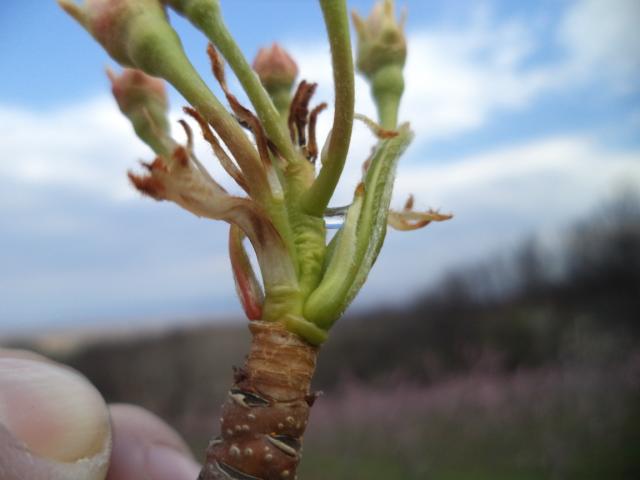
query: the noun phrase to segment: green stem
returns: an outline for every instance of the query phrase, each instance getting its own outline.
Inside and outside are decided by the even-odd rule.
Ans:
[[[150,147],[155,154],[165,158],[170,158],[177,146],[168,133],[168,122],[163,121],[161,125],[156,125],[150,118],[150,114],[146,111],[138,111],[129,114],[125,114],[129,119],[137,136]],[[159,114],[154,119],[162,118]]]
[[[177,35],[171,29],[169,38],[155,36],[141,37],[131,50],[136,66],[149,74],[163,78],[175,87],[190,104],[194,106],[215,129],[233,154],[247,179],[253,197],[267,207],[270,202],[271,194],[262,163],[256,150],[237,121],[231,116],[207,86],[186,56]]]
[[[176,88],[190,104],[194,106],[215,129],[234,156],[247,180],[252,198],[264,207],[274,225],[282,237],[293,261],[298,261],[292,231],[284,201],[273,197],[267,180],[264,166],[255,148],[239,124],[228,112],[203,81],[182,50],[172,49],[162,49],[162,62],[147,59],[158,59],[157,42],[148,42],[137,53],[139,66],[145,70],[145,63],[148,63],[146,70],[150,74],[164,78]]]
[[[371,90],[377,107],[379,122],[383,128],[394,130],[397,128],[398,120],[398,113],[400,102],[404,89],[404,79],[401,65],[391,64],[379,69],[371,76]]]
[[[386,95],[376,97],[376,102],[379,124],[384,128],[390,130],[396,130],[398,122],[399,100],[399,97]]]
[[[282,86],[280,87],[267,90],[280,116],[280,119],[283,125],[286,126],[288,118],[291,101],[291,88],[286,86]]]
[[[332,196],[342,172],[349,148],[353,122],[355,96],[354,89],[354,68],[352,56],[349,26],[346,4],[346,0],[320,0],[329,39],[331,50],[334,79],[335,101],[335,108],[333,125],[325,161],[316,180],[303,198],[303,208],[309,215],[322,216]]]
[[[299,158],[295,151],[287,133],[286,125],[258,77],[248,63],[223,21],[218,0],[196,0],[186,1],[174,0],[169,3],[180,13],[189,19],[191,23],[201,30],[220,51],[230,65],[248,96],[269,138],[277,147],[282,155],[293,164],[297,162]],[[298,265],[298,255],[295,245],[294,234],[289,216],[289,209],[284,201],[273,199],[266,207],[274,224],[280,233],[289,251],[294,264]]]
[[[231,117],[223,106],[208,88],[199,76],[196,82],[191,75],[187,74],[181,69],[176,69],[176,73],[170,81],[189,103],[195,107],[215,129],[220,136],[230,149],[247,179],[253,198],[255,192],[258,196],[257,200],[264,204],[266,199],[270,197],[270,191],[263,166],[255,148],[248,139],[236,120]],[[197,75],[194,69],[193,73]]]
[[[294,162],[298,159],[278,111],[256,74],[248,62],[224,23],[220,9],[219,1],[196,2],[185,8],[183,13],[196,27],[200,29],[219,50],[227,61],[237,77],[255,109],[256,113],[264,127],[269,138],[277,147],[287,160]]]

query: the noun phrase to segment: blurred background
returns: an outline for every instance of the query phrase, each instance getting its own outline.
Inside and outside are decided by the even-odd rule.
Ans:
[[[394,203],[401,206],[409,193],[415,194],[418,206],[455,213],[454,220],[411,233],[391,232],[369,282],[322,350],[315,388],[325,393],[313,410],[301,479],[435,479],[439,480],[640,479],[640,51],[640,3],[636,0],[491,0],[483,1],[407,0],[409,53],[401,118],[411,122],[417,137],[400,164]],[[247,327],[236,299],[226,253],[226,226],[193,218],[173,205],[141,198],[128,184],[125,172],[150,155],[110,98],[104,67],[113,65],[99,47],[49,0],[8,0],[0,8],[0,344],[35,349],[74,366],[89,377],[109,401],[140,403],[176,426],[200,456],[217,425],[218,410],[231,380],[231,365],[240,365],[248,347]],[[333,101],[330,62],[319,9],[314,0],[222,1],[225,18],[248,57],[277,39],[297,58],[302,78],[319,83],[316,101]],[[340,205],[349,200],[373,138],[363,126],[357,126],[344,178],[334,199]],[[180,18],[171,17],[197,67],[207,76],[206,41]],[[358,80],[357,111],[375,116],[366,84]],[[199,153],[223,185],[236,192],[200,142]],[[171,91],[173,118],[178,121],[183,100]],[[370,11],[370,0],[349,1],[361,14]],[[331,112],[320,119],[320,132],[326,135]]]

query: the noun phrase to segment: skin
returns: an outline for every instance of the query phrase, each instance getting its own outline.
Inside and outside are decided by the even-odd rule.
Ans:
[[[171,480],[194,479],[200,468],[191,455],[185,443],[175,431],[152,413],[132,405],[107,405],[94,387],[76,371],[31,352],[0,349],[0,478],[7,480],[29,479],[36,480],[132,480],[136,479]]]

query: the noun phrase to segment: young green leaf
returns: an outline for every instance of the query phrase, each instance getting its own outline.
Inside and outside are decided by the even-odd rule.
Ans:
[[[305,316],[322,328],[328,330],[336,319],[335,313],[341,304],[341,295],[335,293],[347,291],[357,270],[357,254],[356,250],[358,222],[361,214],[365,193],[364,184],[360,183],[357,188],[354,196],[354,200],[347,213],[344,225],[339,232],[332,255],[321,282],[308,299],[305,308]]]
[[[358,236],[356,249],[361,260],[359,266],[358,271],[346,296],[346,300],[343,310],[347,307],[363,285],[374,263],[383,244],[386,233],[389,209],[398,161],[414,137],[407,122],[399,127],[398,136],[381,142],[373,156],[365,180],[365,199],[358,227]]]
[[[362,286],[375,262],[385,237],[390,203],[398,160],[412,139],[412,133],[408,124],[404,124],[399,128],[397,136],[380,141],[372,157],[365,178],[363,198],[359,201],[357,196],[349,210],[345,224],[340,232],[331,261],[319,286],[312,294],[305,305],[305,317],[327,330],[343,313]],[[358,214],[356,227],[353,218],[354,211]]]

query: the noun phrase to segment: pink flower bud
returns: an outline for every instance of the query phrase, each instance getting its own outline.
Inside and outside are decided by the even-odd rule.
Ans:
[[[164,82],[158,78],[152,77],[139,70],[126,68],[120,76],[109,70],[107,72],[112,84],[112,92],[122,113],[130,120],[138,136],[154,150],[159,155],[167,155],[173,150],[173,143],[169,135],[169,125],[167,117],[168,103]]]
[[[258,53],[254,61],[253,66],[265,88],[272,89],[281,87],[290,88],[298,74],[298,68],[295,62],[289,54],[281,47],[276,42],[271,47],[261,48]]]
[[[128,114],[136,110],[144,108],[154,111],[158,109],[166,111],[168,103],[164,82],[158,78],[150,76],[139,70],[127,68],[125,68],[120,76],[117,75],[112,71],[108,69],[107,74],[112,84],[112,92],[122,112]]]
[[[112,58],[122,65],[132,67],[137,65],[132,56],[132,51],[137,39],[154,29],[155,24],[159,21],[167,23],[164,8],[158,0],[87,0],[80,6],[72,0],[58,0],[61,7],[72,16],[102,45]]]

